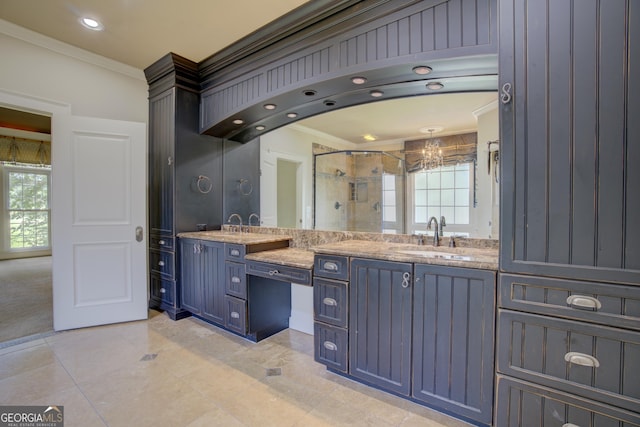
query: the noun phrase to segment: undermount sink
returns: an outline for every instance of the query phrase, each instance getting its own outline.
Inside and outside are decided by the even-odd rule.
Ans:
[[[452,260],[456,260],[471,261],[473,257],[452,253],[444,252],[428,250],[397,250],[396,252],[408,255],[417,256],[428,258],[436,258]]]

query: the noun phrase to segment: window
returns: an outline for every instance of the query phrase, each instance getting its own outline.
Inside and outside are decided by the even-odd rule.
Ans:
[[[414,212],[413,224],[424,224],[423,231],[430,217],[436,217],[440,221],[441,216],[445,217],[447,225],[468,225],[470,213],[470,187],[473,163],[465,163],[457,165],[446,166],[436,169],[410,174],[413,182]]]
[[[48,170],[26,168],[14,169],[6,168],[6,204],[9,221],[9,249],[14,250],[47,249],[50,245],[50,205],[49,201],[50,185],[50,175]]]

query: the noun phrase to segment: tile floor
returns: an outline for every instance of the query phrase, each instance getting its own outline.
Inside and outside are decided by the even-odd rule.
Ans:
[[[191,317],[175,322],[162,313],[151,311],[149,320],[63,332],[28,342],[0,349],[0,404],[49,405],[65,405],[65,427],[115,426],[226,426],[428,426],[468,426],[461,422],[413,403],[362,385],[326,371],[324,366],[313,361],[313,336],[292,330],[287,330],[255,344]]]

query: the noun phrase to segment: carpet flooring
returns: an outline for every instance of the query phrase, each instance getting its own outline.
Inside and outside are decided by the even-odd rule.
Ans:
[[[52,290],[51,257],[31,258],[0,261],[0,343],[33,335],[49,332],[53,330],[52,307]]]

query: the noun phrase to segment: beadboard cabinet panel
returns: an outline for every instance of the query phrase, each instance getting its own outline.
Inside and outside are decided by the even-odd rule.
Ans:
[[[640,283],[640,227],[634,215],[640,205],[640,193],[636,189],[638,178],[640,121],[631,117],[638,117],[638,84],[633,76],[640,60],[640,50],[632,37],[638,33],[640,24],[637,2],[600,2],[595,0],[555,2],[549,1],[505,0],[500,3],[501,34],[500,39],[500,85],[510,84],[511,99],[501,107],[501,151],[502,169],[501,196],[501,268],[510,272],[632,283]]]

